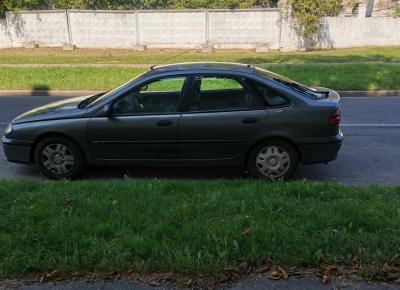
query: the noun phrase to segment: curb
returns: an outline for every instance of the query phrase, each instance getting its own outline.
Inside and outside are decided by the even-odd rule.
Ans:
[[[400,96],[400,90],[381,90],[377,91],[339,91],[339,94],[343,97],[385,97],[396,96]]]
[[[0,97],[11,96],[45,96],[62,97],[81,96],[97,94],[104,91],[80,90],[77,91],[73,90],[0,90]],[[340,97],[381,97],[400,96],[400,90],[382,90],[378,91],[339,91]]]

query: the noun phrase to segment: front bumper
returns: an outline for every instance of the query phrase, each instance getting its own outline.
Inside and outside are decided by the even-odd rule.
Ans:
[[[343,136],[342,132],[338,132],[340,133],[335,136],[326,137],[310,138],[300,138],[295,141],[300,152],[302,164],[322,163],[332,161],[336,159],[342,144]]]
[[[11,162],[28,164],[31,163],[31,148],[33,143],[32,141],[20,140],[9,139],[4,136],[2,139],[2,141],[4,152],[8,161]]]

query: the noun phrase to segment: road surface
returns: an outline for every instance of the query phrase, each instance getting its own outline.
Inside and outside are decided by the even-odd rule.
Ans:
[[[346,184],[383,184],[400,185],[400,97],[350,97],[342,99],[342,127],[345,137],[343,145],[337,160],[327,165],[323,164],[300,166],[295,178],[322,181],[334,181]],[[126,175],[136,178],[170,178],[187,179],[241,178],[245,177],[241,170],[233,168],[167,168],[89,168],[85,176],[86,179],[109,178],[121,178]],[[7,123],[19,114],[34,107],[48,103],[61,97],[37,96],[12,96],[8,97],[2,96],[0,100],[0,132],[4,132]],[[0,147],[0,179],[42,178],[34,166],[30,166],[8,163]]]

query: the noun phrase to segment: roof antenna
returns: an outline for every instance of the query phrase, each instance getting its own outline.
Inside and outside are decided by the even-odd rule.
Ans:
[[[198,46],[198,47],[191,48],[178,53],[169,58],[165,59],[160,63],[154,64],[150,66],[150,69],[153,70],[153,69],[161,64],[164,64],[172,59],[173,59],[187,53],[191,51],[195,51],[202,48],[200,47],[202,46]]]

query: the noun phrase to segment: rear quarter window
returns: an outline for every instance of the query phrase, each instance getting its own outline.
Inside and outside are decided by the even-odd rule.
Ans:
[[[279,92],[274,89],[273,89],[258,82],[252,80],[248,80],[249,85],[250,85],[255,92],[266,102],[268,107],[273,107],[286,106],[290,104],[290,101]]]

